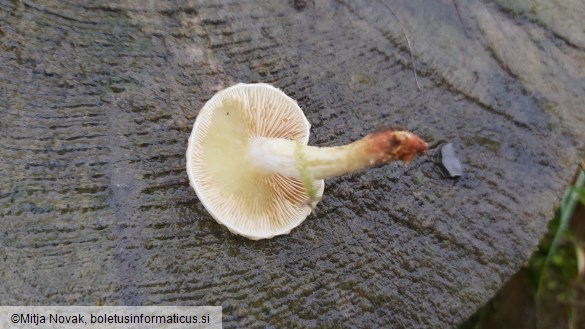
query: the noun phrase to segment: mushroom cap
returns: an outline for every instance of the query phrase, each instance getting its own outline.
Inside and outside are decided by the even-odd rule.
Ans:
[[[254,240],[271,238],[277,235],[286,234],[301,223],[311,212],[310,201],[302,181],[281,175],[260,170],[250,162],[247,156],[248,143],[252,137],[268,137],[294,140],[306,145],[309,138],[310,125],[297,103],[280,90],[268,84],[238,84],[217,92],[203,107],[196,118],[188,144],[186,167],[190,183],[203,205],[216,221],[224,225],[232,232]],[[313,187],[317,198],[321,198],[324,188],[324,180],[314,180]]]

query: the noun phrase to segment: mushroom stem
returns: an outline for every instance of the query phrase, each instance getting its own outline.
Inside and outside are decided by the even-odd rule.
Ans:
[[[262,171],[278,173],[291,178],[302,179],[307,173],[300,172],[305,169],[314,180],[324,179],[338,176],[368,167],[381,165],[392,161],[401,160],[407,165],[417,154],[426,154],[427,144],[417,136],[410,132],[401,130],[397,131],[385,130],[370,134],[350,144],[334,147],[319,147],[303,145],[292,140],[277,138],[255,137],[250,140],[248,151],[248,156],[253,165]],[[304,161],[299,165],[298,161]]]

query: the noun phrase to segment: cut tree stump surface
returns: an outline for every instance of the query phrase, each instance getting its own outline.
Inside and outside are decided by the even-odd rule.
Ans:
[[[585,7],[582,1],[438,1],[267,1],[74,1],[0,0],[0,303],[4,305],[222,305],[224,326],[374,326],[445,328],[458,325],[489,299],[530,256],[542,236],[583,153],[585,137]],[[313,215],[288,235],[256,242],[233,235],[212,219],[190,188],[185,168],[186,142],[199,109],[216,91],[239,82],[267,82],[296,99],[312,124],[310,145],[330,146],[347,143],[385,125],[406,127],[430,143],[429,156],[419,158],[406,168],[397,163],[326,181],[324,198]],[[442,145],[451,142],[464,174],[456,180],[443,177],[435,160]],[[405,32],[409,37],[420,88],[418,92]]]

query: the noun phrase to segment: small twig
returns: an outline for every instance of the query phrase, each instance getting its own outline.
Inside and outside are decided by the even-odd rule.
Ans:
[[[389,9],[393,16],[395,17],[399,24],[401,31],[402,31],[407,42],[408,47],[412,64],[413,71],[416,84],[418,92],[422,90],[421,89],[417,76],[414,59],[413,54],[411,48],[411,44],[405,29],[400,19],[389,5],[382,1],[381,2],[385,7]]]

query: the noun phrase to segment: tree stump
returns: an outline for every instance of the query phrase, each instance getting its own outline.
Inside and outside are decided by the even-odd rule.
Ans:
[[[354,1],[112,1],[0,0],[0,295],[3,305],[222,305],[224,326],[374,327],[443,328],[458,325],[489,299],[530,256],[558,207],[561,196],[583,153],[585,136],[585,66],[584,5],[576,0],[564,7],[554,1]],[[429,157],[416,159],[408,168],[395,164],[327,181],[323,200],[311,217],[288,235],[262,241],[252,241],[233,235],[211,218],[189,186],[184,162],[188,136],[199,109],[216,91],[239,82],[267,82],[296,99],[312,124],[312,145],[338,145],[354,140],[383,125],[399,125],[415,132],[430,143]],[[442,177],[435,159],[442,145],[450,141],[464,171],[458,180]]]

